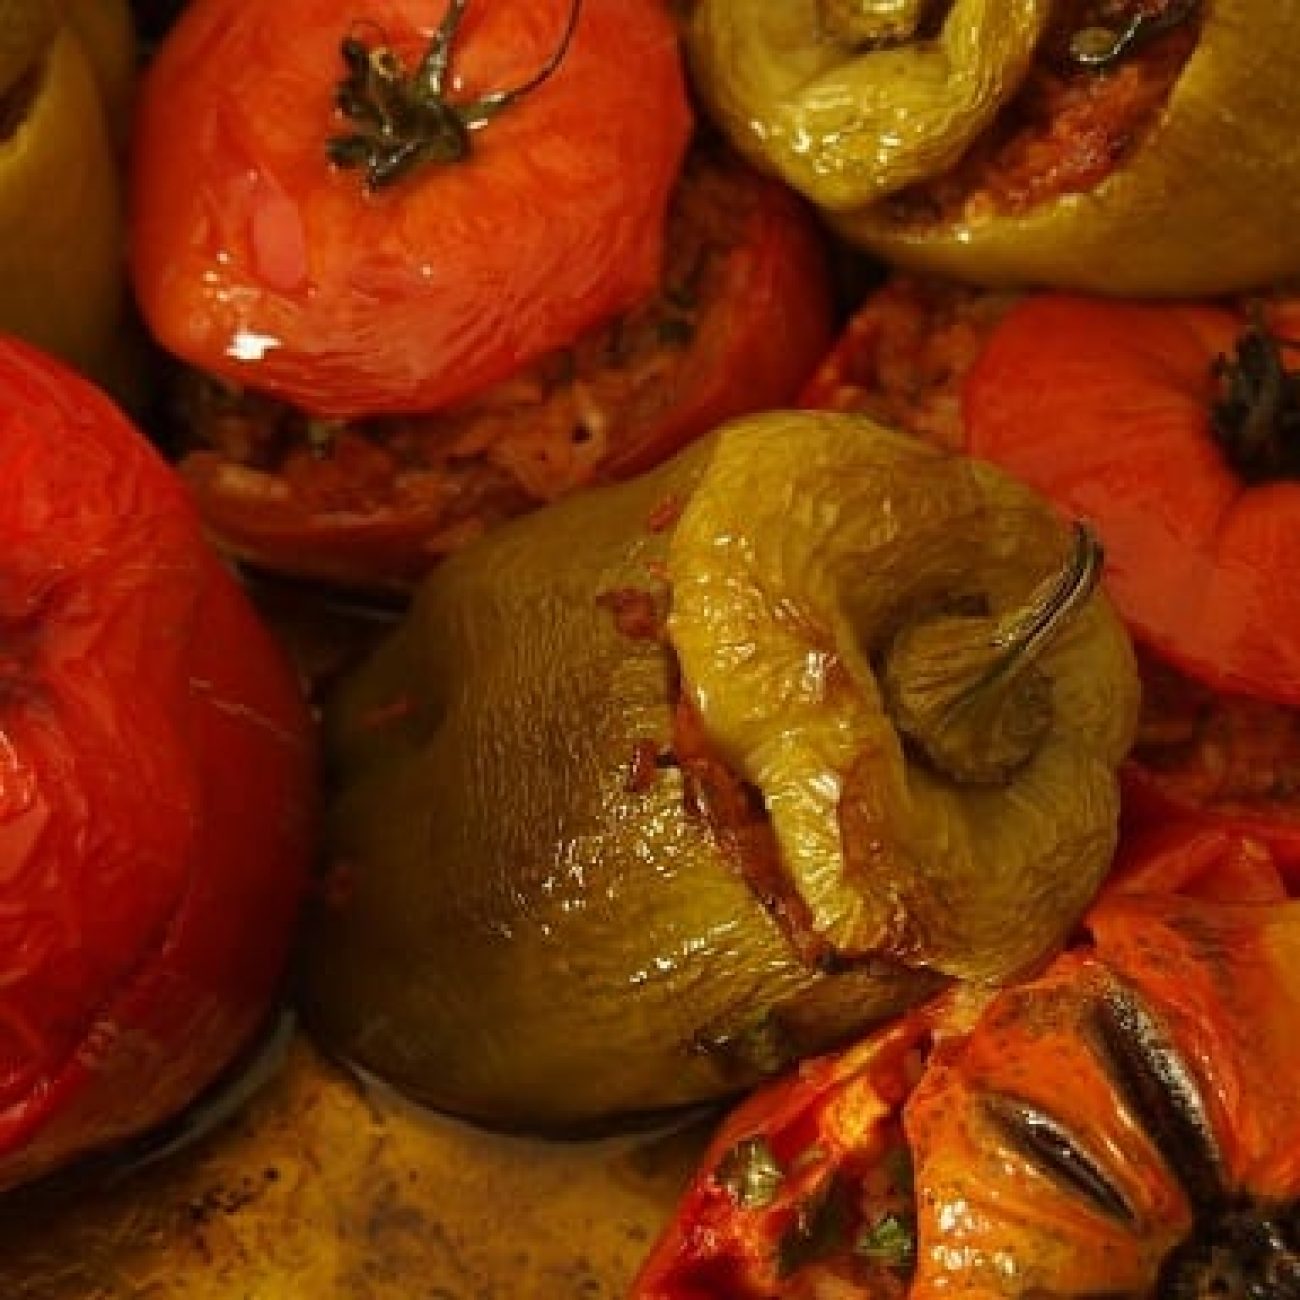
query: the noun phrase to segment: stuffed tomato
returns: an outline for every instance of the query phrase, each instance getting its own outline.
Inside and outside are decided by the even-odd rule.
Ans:
[[[1283,6],[1177,0],[1031,0],[865,5],[809,0],[775,6],[760,0],[701,0],[694,10],[691,45],[705,103],[742,151],[823,206],[841,233],[898,265],[984,284],[1034,284],[1122,294],[1186,295],[1257,287],[1295,274],[1299,264],[1289,232],[1297,218],[1300,168],[1289,69],[1300,54],[1300,28]]]
[[[686,150],[691,127],[675,28],[664,6],[616,0],[552,0],[544,5],[451,5],[444,13],[390,0],[341,19],[335,7],[303,0],[277,6],[272,23],[252,0],[201,0],[182,16],[146,80],[137,143],[132,235],[135,281],[149,324],[162,344],[195,368],[178,401],[188,475],[215,536],[234,554],[268,568],[360,586],[405,588],[461,543],[507,518],[587,484],[644,469],[729,415],[790,401],[829,340],[829,291],[817,230],[794,198],[728,160]],[[435,117],[458,142],[444,158]]]
[[[306,879],[314,833],[315,771],[312,728],[297,680],[208,543],[182,485],[116,408],[71,372],[14,342],[0,342],[0,475],[5,480],[0,526],[9,544],[0,586],[2,751],[0,789],[0,1189],[37,1176],[80,1154],[140,1133],[179,1111],[228,1063],[260,1026],[281,977]]]

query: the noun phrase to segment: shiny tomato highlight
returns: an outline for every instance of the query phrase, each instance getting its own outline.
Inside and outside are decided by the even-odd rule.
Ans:
[[[72,372],[15,341],[0,341],[0,525],[5,558],[0,565],[0,1190],[46,1172],[70,1158],[139,1133],[187,1104],[247,1041],[267,1011],[285,962],[312,846],[315,798],[312,727],[296,678],[207,542],[182,484],[112,404]]]

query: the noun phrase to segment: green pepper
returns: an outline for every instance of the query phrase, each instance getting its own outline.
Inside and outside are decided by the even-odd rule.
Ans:
[[[306,1008],[326,1044],[432,1105],[511,1124],[563,1127],[720,1096],[898,1011],[954,976],[996,980],[1056,946],[1089,899],[1111,859],[1117,817],[1116,768],[1132,736],[1138,689],[1126,636],[1094,585],[1096,548],[1071,536],[1041,499],[988,465],[944,455],[854,416],[783,412],[734,423],[644,478],[586,493],[501,529],[450,560],[424,585],[402,627],[329,700],[325,714],[333,771],[330,871],[306,938]]]
[[[1135,4],[1130,20],[1069,29],[1070,15],[1091,12],[1056,5],[1031,62],[1025,58],[1025,40],[1042,31],[1045,6],[953,4],[937,35],[923,27],[902,40],[868,41],[844,19],[827,19],[824,0],[699,0],[689,33],[693,64],[704,102],[738,147],[827,210],[838,233],[896,265],[991,286],[1055,286],[1122,295],[1184,296],[1238,291],[1300,274],[1300,109],[1290,71],[1300,64],[1300,25],[1288,7],[1247,0],[1234,4],[1168,0],[1149,21]],[[1039,193],[997,180],[989,189],[983,169],[998,155],[1013,169],[1034,158],[1039,173],[1059,179]],[[1138,63],[1150,54],[1173,81],[1148,104]],[[1119,127],[1078,107],[1094,94],[1137,114]],[[1016,154],[1017,121],[1028,125],[1034,141]],[[1042,90],[1052,80],[1070,91],[1055,98]],[[917,166],[898,167],[900,150]]]
[[[60,355],[99,380],[119,389],[130,382],[129,343],[122,332],[127,303],[121,186],[115,140],[124,132],[132,49],[126,0],[5,0],[0,5],[0,327]]]

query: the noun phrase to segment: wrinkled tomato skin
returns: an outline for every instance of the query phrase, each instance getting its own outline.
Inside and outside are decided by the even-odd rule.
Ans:
[[[665,211],[691,129],[674,23],[659,0],[584,0],[572,43],[555,75],[473,134],[468,160],[429,167],[387,188],[368,194],[357,172],[334,169],[325,160],[326,139],[347,129],[332,105],[343,70],[338,44],[347,34],[386,42],[414,68],[446,8],[416,0],[370,0],[341,8],[335,0],[195,0],[180,17],[143,80],[134,141],[130,247],[134,284],[147,322],[161,345],[204,370],[282,398],[316,415],[339,417],[433,409],[472,395],[649,294],[660,271]],[[527,82],[548,62],[565,28],[572,0],[469,5],[452,55],[453,97],[459,103]]]
[[[1134,635],[1161,659],[1217,690],[1300,706],[1300,531],[1293,526],[1300,507],[1300,485],[1284,482],[1247,486],[1226,461],[1211,433],[1210,414],[1217,396],[1216,359],[1230,357],[1246,323],[1242,314],[1213,306],[1118,303],[1044,294],[1019,304],[994,334],[964,384],[963,411],[971,454],[992,460],[1048,495],[1065,513],[1095,522],[1107,551],[1106,587]]]
[[[674,389],[661,398],[660,412],[640,425],[636,436],[615,448],[600,469],[602,478],[625,478],[653,467],[691,441],[729,419],[752,412],[775,409],[793,402],[833,341],[834,307],[823,236],[806,207],[781,185],[756,176],[751,179],[755,197],[744,235],[728,258],[720,289],[702,316],[687,366],[677,375]]]
[[[590,474],[569,484],[570,490],[641,473],[730,418],[791,403],[831,342],[833,326],[831,287],[821,231],[805,206],[782,186],[737,166],[728,167],[738,206],[746,213],[740,234],[698,306],[694,332],[669,380],[638,396],[629,409],[610,409],[611,447]],[[441,503],[325,511],[291,494],[249,493],[219,455],[201,451],[182,462],[183,472],[215,537],[233,554],[261,569],[305,575],[351,587],[401,590],[424,577],[438,556],[428,544],[443,526]],[[338,476],[363,481],[366,465],[350,465],[344,452],[335,451]],[[512,513],[544,504],[520,496]]]
[[[0,1190],[44,1173],[75,1156],[135,1134],[180,1110],[233,1057],[262,1021],[281,976],[312,852],[315,766],[311,723],[296,677],[207,543],[183,486],[109,401],[60,366],[14,342],[0,341],[0,530],[5,543],[0,593]]]

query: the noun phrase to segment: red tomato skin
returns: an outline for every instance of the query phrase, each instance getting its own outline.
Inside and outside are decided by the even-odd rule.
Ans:
[[[0,581],[0,1018],[0,1190],[44,1173],[72,1157],[134,1135],[181,1109],[233,1057],[262,1021],[281,976],[312,852],[315,812],[313,730],[297,679],[207,542],[181,483],[111,403],[71,372],[16,342],[0,341],[0,529],[7,555]]]
[[[348,33],[384,38],[414,66],[445,8],[409,0],[374,0],[342,9],[334,0],[195,0],[176,24],[143,81],[134,139],[131,250],[134,283],[148,324],[161,344],[191,364],[327,417],[432,410],[472,395],[648,295],[659,276],[667,202],[692,128],[674,24],[660,0],[585,0],[571,46],[553,77],[474,134],[468,161],[428,168],[379,193],[366,193],[358,173],[333,169],[325,160],[325,141],[346,125],[333,111],[334,88],[342,73],[338,42]],[[525,82],[547,62],[566,26],[571,0],[469,5],[451,60],[458,102]]]
[[[1106,587],[1134,635],[1166,661],[1215,689],[1300,705],[1300,528],[1300,485],[1288,482],[1248,488],[1228,465],[1211,436],[1209,414],[1215,395],[1214,358],[1230,355],[1244,322],[1232,311],[1196,305],[1142,305],[1048,295],[1027,300],[1012,311],[991,339],[966,381],[962,402],[971,454],[992,460],[1041,490],[1069,516],[1093,520],[1107,549]]]

